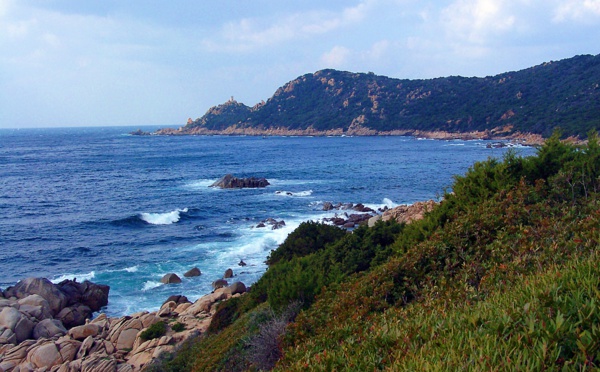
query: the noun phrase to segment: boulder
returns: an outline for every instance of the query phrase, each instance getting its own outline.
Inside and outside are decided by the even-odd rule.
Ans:
[[[219,279],[215,281],[212,284],[213,289],[217,289],[221,288],[226,287],[228,286],[228,282],[224,279]]]
[[[53,317],[52,316],[50,305],[46,299],[41,296],[37,294],[33,294],[21,299],[17,301],[20,306],[20,310],[26,312],[40,320],[45,319]]]
[[[247,289],[244,283],[240,282],[234,282],[229,286],[224,289],[224,293],[231,295],[233,295],[239,293],[244,293],[248,290]]]
[[[370,218],[369,217],[368,223],[368,227],[374,227],[377,222],[381,220],[381,215],[377,215]]]
[[[67,306],[78,304],[82,304],[89,307],[94,312],[99,311],[100,309],[108,304],[108,298],[110,287],[106,285],[93,283],[87,280],[82,283],[79,283],[74,280],[64,280],[56,285],[62,293],[63,292],[67,297],[68,301]]]
[[[176,274],[172,273],[167,273],[169,274],[165,274],[161,279],[161,282],[165,284],[175,284],[183,282],[181,280]]]
[[[184,273],[184,277],[196,277],[201,275],[201,272],[199,268],[195,267]]]
[[[7,328],[1,333],[0,334],[0,344],[11,344],[16,345],[17,341],[16,337],[14,333],[11,329]]]
[[[63,308],[67,306],[68,300],[67,296],[62,292],[52,283],[47,278],[27,278],[17,283],[16,285],[7,289],[6,292],[7,297],[11,297],[13,296],[19,299],[22,299],[32,294],[37,294],[44,298],[49,303],[52,314],[58,314]]]
[[[20,312],[16,309],[12,307],[4,307],[0,313],[0,325],[6,329],[10,329],[14,334],[17,344],[25,340],[32,338],[33,331],[35,324],[30,320],[28,316]]]
[[[232,278],[233,276],[233,270],[230,268],[228,268],[225,272],[223,276],[223,278],[227,279],[228,278]]]
[[[171,295],[173,296],[169,296],[169,297],[163,304],[173,301],[174,302],[177,304],[187,303],[191,303],[190,302],[186,296],[180,295]]]
[[[85,339],[90,336],[95,337],[101,333],[102,329],[99,325],[92,323],[88,323],[90,324],[86,324],[71,328],[68,332],[69,336],[74,339],[81,341]]]
[[[58,365],[63,363],[62,357],[57,347],[54,342],[51,341],[35,347],[28,353],[27,360],[31,362],[35,367],[40,368],[46,367],[44,368],[48,369],[53,366]]]
[[[263,188],[271,184],[264,178],[257,178],[253,177],[247,178],[237,178],[230,174],[228,174],[223,177],[211,185],[211,187],[216,187],[228,189],[235,188]]]
[[[81,325],[85,324],[86,320],[87,319],[91,318],[92,312],[90,308],[84,305],[76,305],[67,307],[66,307],[57,314],[55,318],[61,321],[66,328],[70,328]]]
[[[237,264],[242,267],[247,266],[247,265],[243,260],[239,260],[241,261]]]
[[[324,202],[323,205],[323,211],[330,211],[334,209],[333,204],[330,202]]]
[[[16,325],[22,316],[20,312],[16,309],[12,307],[4,307],[0,313],[0,326],[13,330]]]
[[[53,319],[44,319],[37,324],[34,328],[33,333],[33,339],[47,338],[51,338],[57,336],[61,336],[67,334],[67,330],[59,320]]]
[[[358,203],[360,204],[356,204],[352,209],[359,212],[368,213],[375,212],[374,210],[370,208],[363,205],[364,204]]]

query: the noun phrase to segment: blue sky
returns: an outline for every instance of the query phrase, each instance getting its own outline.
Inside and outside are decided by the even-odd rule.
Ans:
[[[600,53],[600,0],[356,0],[304,1],[246,0],[195,1],[121,0],[0,0],[0,128],[15,127],[133,125],[152,124],[170,126],[184,125],[188,117],[197,118],[213,105],[223,103],[231,97],[250,106],[267,99],[283,84],[301,75],[328,68],[359,72],[369,72],[399,78],[431,78],[450,75],[473,76],[494,75],[576,55]]]

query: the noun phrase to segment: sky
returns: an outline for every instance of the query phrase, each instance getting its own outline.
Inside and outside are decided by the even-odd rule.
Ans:
[[[249,106],[270,98],[278,87],[299,76],[327,68],[356,72],[370,72],[395,78],[424,79],[454,75],[484,77],[584,54],[600,55],[600,0],[312,0],[292,1],[270,0],[171,0],[0,0],[0,128],[130,125],[156,125],[177,127],[204,114],[209,108],[232,98]]]

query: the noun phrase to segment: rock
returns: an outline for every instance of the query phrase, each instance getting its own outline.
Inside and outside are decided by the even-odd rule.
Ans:
[[[73,360],[76,356],[79,349],[82,343],[78,341],[66,339],[59,339],[56,343],[57,347],[62,358],[63,362],[69,361],[69,362]]]
[[[132,348],[138,333],[139,333],[140,329],[130,328],[122,331],[120,333],[115,346],[117,350],[131,350]]]
[[[82,325],[75,327],[71,328],[68,332],[69,336],[74,339],[80,341],[85,340],[88,336],[96,337],[101,333],[102,329],[99,325],[92,323]]]
[[[368,213],[375,212],[374,210],[370,208],[363,205],[364,204],[358,203],[360,204],[355,205],[352,209],[356,211],[364,213]]]
[[[246,286],[241,282],[234,282],[229,286],[224,289],[224,293],[231,295],[232,295],[239,293],[245,293],[247,290]]]
[[[237,178],[230,174],[227,174],[219,180],[212,184],[211,187],[216,187],[229,189],[232,188],[263,188],[271,184],[264,178],[257,178],[253,177],[249,178]]]
[[[108,304],[108,298],[110,287],[106,285],[96,284],[86,280],[82,283],[79,283],[74,280],[64,280],[56,285],[59,289],[62,292],[67,296],[68,300],[67,306],[71,306],[77,304],[82,304],[90,308],[94,312],[99,311],[100,309]]]
[[[215,280],[212,284],[213,289],[217,289],[221,288],[226,287],[228,286],[228,282],[226,280],[222,279]]]
[[[18,301],[21,311],[25,311],[34,316],[40,320],[45,319],[52,317],[50,305],[46,299],[41,296],[37,294],[33,294],[19,300]],[[36,314],[33,313],[27,310],[24,305],[29,305]],[[39,307],[39,313],[34,309],[35,307]]]
[[[330,211],[334,209],[333,204],[330,202],[324,202],[323,205],[323,211]]]
[[[184,277],[196,277],[201,275],[201,270],[196,267],[195,267],[191,269],[184,274]]]
[[[4,307],[0,313],[0,326],[13,330],[17,323],[21,317],[20,312],[16,309],[12,307]]]
[[[227,279],[228,278],[232,278],[233,276],[233,270],[230,268],[228,268],[225,272],[223,276],[223,278]]]
[[[163,304],[159,310],[156,315],[160,317],[166,317],[170,316],[173,310],[177,307],[177,303],[173,301],[168,301]]]
[[[373,227],[377,222],[381,220],[381,215],[377,215],[370,218],[369,217],[368,223],[368,227]]]
[[[61,336],[67,334],[67,330],[59,320],[53,319],[44,319],[37,324],[34,328],[33,333],[33,339],[46,338],[51,338],[57,336]]]
[[[4,307],[0,313],[0,325],[6,329],[10,329],[14,334],[17,344],[25,340],[32,338],[33,331],[35,324],[30,320],[28,316],[20,312],[16,309],[12,307]]]
[[[48,369],[53,366],[58,365],[63,363],[61,355],[55,343],[51,341],[40,346],[35,347],[28,353],[27,360],[32,363],[35,367],[40,368],[44,367]]]
[[[61,321],[66,328],[70,328],[81,325],[85,324],[86,320],[87,319],[91,318],[92,312],[90,308],[84,305],[77,305],[66,307],[54,317]]]
[[[0,344],[10,344],[15,345],[17,344],[17,340],[15,335],[13,331],[12,330],[7,328],[0,335]]]
[[[117,369],[117,361],[114,356],[93,355],[88,358],[82,361],[81,366],[81,372],[115,372]]]
[[[190,302],[186,296],[180,295],[171,295],[173,296],[169,296],[169,297],[163,304],[173,301],[174,302],[177,304],[187,303],[191,303]]]
[[[400,223],[409,223],[413,221],[422,219],[425,213],[431,211],[437,204],[434,200],[428,200],[430,201],[417,202],[411,205],[401,205],[391,209],[383,213],[382,218],[383,221],[387,221],[393,219]]]
[[[175,284],[183,282],[181,280],[176,274],[172,273],[168,273],[162,277],[161,282],[165,284]]]
[[[49,303],[52,314],[58,314],[63,308],[67,306],[68,300],[67,296],[62,292],[52,283],[48,279],[42,278],[27,278],[17,283],[15,286],[11,287],[6,290],[7,297],[11,297],[13,296],[19,299],[24,298],[32,294],[37,294],[44,298]]]
[[[241,261],[237,264],[242,267],[247,266],[247,265],[243,260],[239,260]]]

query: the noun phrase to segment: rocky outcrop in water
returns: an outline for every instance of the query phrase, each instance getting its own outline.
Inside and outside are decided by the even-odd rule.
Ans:
[[[230,174],[227,174],[219,180],[212,184],[210,187],[215,187],[227,189],[238,188],[262,188],[271,184],[264,178],[257,178],[253,177],[247,178],[237,178]]]

